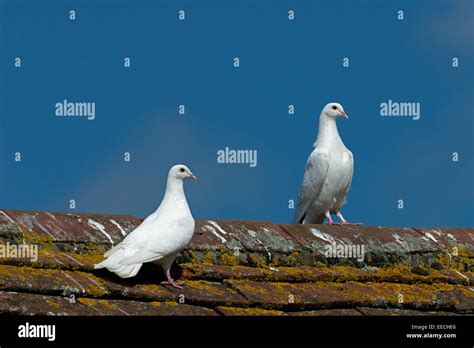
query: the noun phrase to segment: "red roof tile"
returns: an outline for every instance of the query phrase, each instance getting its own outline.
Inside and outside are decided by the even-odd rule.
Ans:
[[[360,226],[282,225],[258,221],[198,221],[191,245],[179,255],[172,271],[175,277],[186,280],[185,288],[181,290],[158,284],[164,277],[154,264],[146,264],[134,279],[122,279],[104,270],[93,271],[93,264],[101,261],[103,252],[120,241],[140,223],[141,219],[127,216],[59,213],[3,210],[0,214],[0,245],[31,244],[39,247],[38,259],[0,257],[0,313],[63,315],[304,315],[312,316],[353,315],[453,315],[474,314],[473,260],[474,248],[474,228],[405,228]],[[364,245],[364,259],[335,257],[326,254],[328,246],[349,246]]]

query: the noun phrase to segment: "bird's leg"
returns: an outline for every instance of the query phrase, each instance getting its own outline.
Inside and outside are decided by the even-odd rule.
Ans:
[[[328,210],[326,213],[325,211],[325,216],[328,222],[326,223],[329,225],[333,225],[334,223]]]
[[[183,289],[182,285],[184,285],[184,282],[177,282],[171,278],[170,271],[169,269],[166,273],[167,281],[163,281],[159,284],[166,285],[170,285],[174,287],[179,289]]]
[[[342,214],[339,212],[337,212],[336,215],[340,220],[340,225],[348,224],[347,223],[347,222],[344,218]]]
[[[363,225],[360,223],[350,223],[346,221],[340,212],[337,212],[336,215],[340,220],[340,222],[339,223],[335,223],[335,225]]]

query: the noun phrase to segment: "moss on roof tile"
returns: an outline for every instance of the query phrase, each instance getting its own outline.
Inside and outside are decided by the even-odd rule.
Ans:
[[[190,246],[178,256],[179,265],[172,267],[174,276],[185,280],[185,288],[181,290],[158,284],[162,279],[161,272],[155,266],[143,267],[138,276],[131,279],[122,279],[104,270],[97,271],[92,268],[94,264],[103,260],[102,253],[111,246],[101,233],[84,225],[88,218],[103,222],[106,230],[117,241],[124,236],[110,220],[118,221],[129,233],[141,220],[127,216],[10,211],[6,211],[10,219],[0,219],[0,241],[11,241],[37,244],[39,248],[39,260],[0,258],[0,313],[7,313],[91,315],[341,315],[406,315],[410,313],[443,314],[474,314],[474,292],[471,287],[474,276],[474,229],[436,229],[438,243],[425,236],[432,229],[410,229],[363,226],[357,227],[278,225],[268,222],[227,220],[213,222],[227,233],[225,240],[217,238],[205,228],[209,221],[196,222],[196,233]],[[328,241],[317,236],[329,236],[332,240],[347,243],[366,243],[368,256],[361,262],[325,257],[324,250]],[[72,295],[76,296],[76,304],[72,304]],[[312,233],[310,228],[317,229],[320,233]]]

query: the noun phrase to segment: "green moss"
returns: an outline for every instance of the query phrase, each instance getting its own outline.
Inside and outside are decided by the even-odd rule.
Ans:
[[[300,253],[296,251],[293,252],[289,254],[291,255],[288,255],[288,266],[293,266],[300,265],[301,263],[300,257]]]

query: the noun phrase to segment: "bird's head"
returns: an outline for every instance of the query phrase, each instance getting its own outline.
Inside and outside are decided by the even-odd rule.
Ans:
[[[170,169],[169,173],[169,177],[172,177],[178,179],[183,180],[187,178],[191,178],[195,180],[197,180],[197,178],[190,170],[187,166],[180,164],[176,165],[175,165]]]
[[[329,103],[323,108],[322,113],[324,115],[335,120],[341,117],[343,117],[347,119],[349,118],[347,114],[345,112],[341,104],[332,102],[333,103]]]

